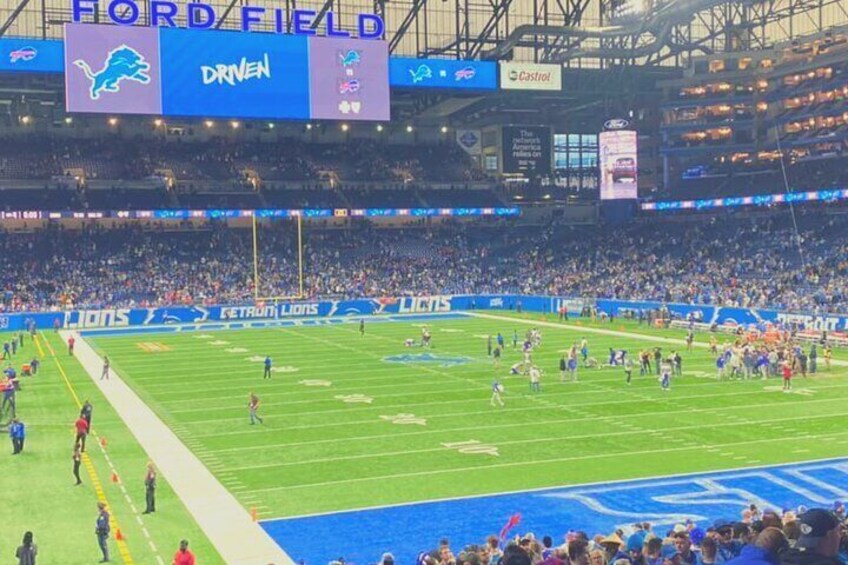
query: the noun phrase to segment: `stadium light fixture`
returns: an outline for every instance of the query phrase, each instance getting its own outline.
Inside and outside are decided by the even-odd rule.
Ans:
[[[206,128],[210,128],[214,127],[214,122],[210,120],[206,120],[204,123],[204,124]]]
[[[275,124],[273,123],[268,123],[268,127],[269,129],[273,129],[275,128]]]
[[[31,120],[30,116],[26,115],[20,118],[21,123],[25,125],[27,125],[29,124]]]
[[[161,127],[163,124],[163,120],[159,118],[158,118],[154,120],[154,126],[157,127]]]
[[[342,124],[341,125],[341,129],[343,132],[347,132],[349,129],[349,128],[348,124],[344,123]]]
[[[406,128],[406,132],[408,133],[412,133],[414,129],[412,125],[407,125]]]
[[[442,134],[447,134],[448,132],[448,127],[446,126],[442,126],[440,131],[441,131]]]
[[[307,123],[305,127],[306,127],[306,130],[312,130],[313,127],[311,123]]]
[[[230,124],[233,130],[234,129],[238,129],[240,126],[240,122],[236,121],[232,121]]]
[[[116,117],[112,117],[108,119],[108,124],[113,127],[117,125],[118,124],[118,120]]]
[[[65,117],[64,122],[65,124],[69,125],[73,123],[73,118],[71,117]]]
[[[377,132],[382,132],[383,130],[384,129],[382,124],[378,124],[376,127]]]

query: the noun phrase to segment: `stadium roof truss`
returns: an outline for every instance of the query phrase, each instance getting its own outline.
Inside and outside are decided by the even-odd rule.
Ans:
[[[595,68],[654,65],[683,66],[692,55],[762,48],[799,36],[823,31],[830,27],[848,23],[848,9],[844,0],[776,0],[727,2],[718,0],[316,0],[208,0],[218,17],[216,28],[233,30],[239,26],[239,10],[245,5],[285,9],[289,15],[297,8],[317,11],[316,28],[331,10],[350,26],[358,12],[379,13],[386,21],[386,38],[393,54],[412,56],[441,56],[463,59],[486,58],[562,63],[571,68]],[[62,25],[70,20],[70,0],[14,0],[0,3],[0,35],[58,38],[62,36]],[[142,18],[148,18],[149,0],[136,0],[142,6]],[[176,0],[183,6],[189,0]],[[107,2],[101,0],[101,11]]]

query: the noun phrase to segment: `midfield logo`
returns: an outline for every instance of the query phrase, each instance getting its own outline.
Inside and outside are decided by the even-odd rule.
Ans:
[[[204,65],[200,67],[202,74],[203,85],[208,85],[216,83],[220,85],[226,84],[232,86],[254,79],[260,80],[264,78],[271,79],[271,69],[269,55],[265,52],[260,60],[252,61],[248,61],[246,57],[242,57],[241,61],[236,64],[217,64],[213,66]]]

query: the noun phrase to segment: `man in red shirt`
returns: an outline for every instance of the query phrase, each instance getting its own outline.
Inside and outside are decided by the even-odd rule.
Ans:
[[[69,355],[72,356],[74,355],[74,349],[75,339],[72,335],[68,340],[68,347]]]
[[[783,378],[783,392],[791,392],[791,381],[793,372],[791,364],[787,361],[785,361],[782,368]]]
[[[175,554],[173,561],[173,565],[195,565],[195,557],[188,547],[189,542],[186,539],[181,540],[179,550]]]
[[[86,438],[89,432],[89,425],[86,419],[81,416],[75,422],[76,433],[75,446],[80,446],[83,453],[85,449]]]

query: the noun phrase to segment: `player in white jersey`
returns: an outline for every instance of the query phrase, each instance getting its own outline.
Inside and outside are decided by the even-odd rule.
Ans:
[[[531,366],[529,370],[530,386],[531,392],[541,392],[540,384],[541,372],[539,368],[535,366]]]

